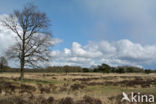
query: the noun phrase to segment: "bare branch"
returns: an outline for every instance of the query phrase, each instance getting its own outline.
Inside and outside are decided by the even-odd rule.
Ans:
[[[2,21],[3,25],[15,33],[16,33],[17,37],[16,36],[17,43],[11,47],[10,48],[7,53],[9,57],[20,61],[21,69],[21,77],[23,76],[23,72],[25,65],[27,66],[29,65],[36,66],[34,65],[38,66],[41,62],[48,61],[50,57],[50,51],[49,47],[53,46],[52,45],[51,38],[52,38],[49,32],[48,31],[49,23],[50,23],[45,13],[41,13],[41,12],[37,10],[36,6],[35,6],[32,4],[28,5],[26,5],[22,11],[17,10]]]

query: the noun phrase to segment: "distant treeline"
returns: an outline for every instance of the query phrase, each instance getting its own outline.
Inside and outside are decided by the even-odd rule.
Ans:
[[[110,73],[148,73],[146,74],[151,73],[156,73],[156,70],[146,69],[141,68],[132,66],[124,66],[112,67],[106,64],[101,64],[103,65],[100,65],[95,68],[94,68],[93,72],[97,72]]]
[[[66,66],[68,65],[64,66],[51,66],[44,68],[38,68],[30,69],[26,68],[25,71],[26,72],[55,72],[62,73],[77,72],[94,72],[109,73],[148,73],[146,74],[151,73],[156,73],[156,70],[145,69],[137,67],[131,66],[124,66],[112,67],[106,64],[102,64],[100,65],[99,65],[93,68],[83,68],[79,66]],[[11,68],[7,66],[6,66],[2,69],[0,69],[0,72],[20,72],[20,69],[16,68]]]

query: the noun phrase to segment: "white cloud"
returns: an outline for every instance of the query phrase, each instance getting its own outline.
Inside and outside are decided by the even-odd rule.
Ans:
[[[133,65],[141,67],[143,67],[147,65],[154,65],[156,61],[156,55],[155,57],[156,49],[156,45],[142,45],[138,43],[133,43],[132,41],[125,39],[124,40],[114,41],[115,42],[102,41],[96,42],[92,41],[88,42],[88,44],[83,46],[79,43],[77,42],[73,42],[72,47],[71,49],[67,48],[64,48],[64,51],[55,50],[51,52],[52,57],[52,61],[49,63],[52,65],[75,65],[86,66],[88,67],[92,65],[98,65],[96,64],[106,63],[114,66],[121,65]],[[7,48],[15,43],[15,34],[1,26],[0,27],[0,51],[0,55],[2,55],[7,49]],[[62,42],[62,40],[56,38],[52,40],[54,44],[58,44],[58,43]]]
[[[72,51],[74,55],[81,56],[85,56],[86,55],[86,51],[82,48],[80,44],[76,42],[73,42],[72,47]]]
[[[4,53],[9,47],[10,46],[14,44],[15,42],[15,37],[16,35],[11,31],[6,28],[0,23],[0,55],[4,55]],[[0,18],[0,20],[6,16],[7,15],[1,15]]]
[[[64,41],[58,38],[53,38],[52,40],[52,44],[55,45],[60,43]]]
[[[155,68],[156,56],[155,57],[156,49],[156,45],[144,45],[137,43],[135,43],[127,39],[123,39],[125,40],[120,40],[112,42],[106,41],[102,40],[104,41],[95,42],[93,41],[88,42],[88,44],[83,46],[79,43],[77,42],[73,42],[72,47],[71,49],[67,48],[64,48],[64,51],[55,50],[51,52],[52,57],[52,61],[48,64],[53,65],[73,65],[88,66],[95,65],[103,63],[109,64],[114,66],[121,65],[133,65],[141,67],[145,67],[149,65],[150,66],[154,66]],[[1,24],[0,27],[0,55],[3,55],[7,48],[15,43],[15,37],[16,35],[2,26]],[[63,41],[60,39],[55,38],[52,40],[53,44],[58,44]]]
[[[67,48],[65,48],[64,51],[65,55],[71,55],[71,50]]]
[[[13,36],[14,35],[9,32],[3,32],[5,31],[2,32],[1,30],[0,35],[0,54],[3,54],[4,53],[6,49],[8,49],[10,45],[14,44],[14,40],[12,40]]]
[[[91,58],[95,58],[101,56],[102,54],[102,53],[93,48],[90,47],[90,43],[88,46],[82,47],[79,43],[75,42],[73,42],[71,51],[74,56],[81,57]]]
[[[50,63],[53,65],[60,65],[60,63],[63,65],[67,64],[70,65],[75,65],[88,66],[95,65],[99,64],[104,63],[115,66],[122,65],[130,65],[142,67],[146,67],[146,65],[151,65],[155,63],[156,61],[156,56],[154,55],[156,52],[156,45],[142,45],[138,43],[134,43],[129,40],[125,39],[114,42],[103,41],[97,42],[89,42],[87,45],[83,46],[77,42],[73,42],[72,47],[73,48],[69,49],[65,48],[63,52],[58,50],[52,52],[53,60],[54,63]]]
[[[4,56],[6,51],[13,45],[17,42],[17,38],[18,39],[16,34],[9,29],[4,26],[3,25],[0,21],[0,56]],[[56,38],[52,38],[52,40],[51,41],[53,45],[55,45],[61,43],[63,40]],[[14,67],[16,67],[19,65],[15,62],[11,61],[8,62],[12,64],[8,64]],[[2,19],[6,17],[9,15],[0,15],[0,20],[4,20]],[[58,53],[57,52],[53,52],[52,54],[57,55]],[[18,28],[21,29],[20,25]],[[20,32],[22,32],[21,30]]]

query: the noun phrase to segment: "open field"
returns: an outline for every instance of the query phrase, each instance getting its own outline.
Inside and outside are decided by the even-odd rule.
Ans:
[[[25,80],[22,81],[18,80],[19,74],[20,73],[1,73],[0,76],[0,104],[121,104],[122,92],[130,93],[131,92],[139,92],[142,94],[152,94],[156,96],[156,74],[113,74],[91,73],[71,73],[67,74],[63,73],[25,73]]]

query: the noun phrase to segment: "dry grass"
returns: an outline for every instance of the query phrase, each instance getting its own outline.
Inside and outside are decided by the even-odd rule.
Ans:
[[[1,84],[0,89],[0,104],[2,100],[4,102],[10,99],[15,102],[17,101],[15,100],[23,100],[28,103],[30,96],[33,100],[32,104],[36,104],[35,102],[38,98],[42,96],[44,101],[40,101],[41,104],[47,102],[47,104],[51,104],[46,101],[51,101],[52,103],[52,99],[53,97],[53,102],[57,102],[52,104],[68,104],[72,103],[74,104],[85,103],[86,100],[90,104],[100,104],[100,100],[102,104],[119,104],[118,100],[117,100],[120,95],[120,98],[123,91],[128,93],[133,91],[134,92],[138,92],[150,94],[156,94],[156,74],[133,74],[135,73],[129,74],[113,74],[91,73],[70,73],[66,75],[65,73],[25,73],[25,80],[23,81],[18,81],[19,73],[0,73],[0,80]],[[87,100],[91,99],[91,103]],[[21,99],[19,99],[18,97],[19,95]],[[17,98],[13,98],[16,96]],[[8,104],[10,103],[6,103],[4,104]],[[62,102],[65,101],[65,103]],[[70,102],[67,101],[69,100]]]

